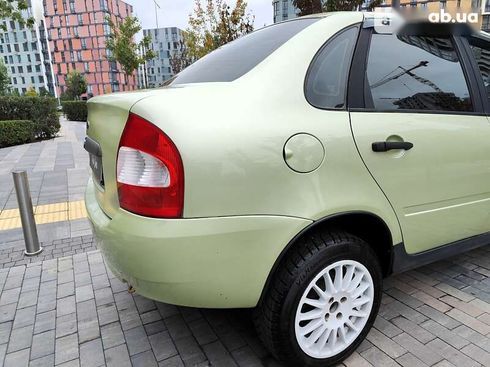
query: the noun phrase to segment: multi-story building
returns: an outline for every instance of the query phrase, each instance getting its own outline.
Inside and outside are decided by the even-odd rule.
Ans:
[[[490,0],[483,0],[484,2],[482,8],[482,10],[481,29],[486,32],[490,32]]]
[[[275,23],[298,17],[297,16],[297,8],[293,4],[293,0],[275,0],[272,2],[273,6],[273,19]]]
[[[170,57],[176,52],[181,49],[183,40],[182,30],[175,27],[168,27],[166,28],[145,29],[143,32],[145,36],[150,36],[152,40],[150,47],[157,55],[155,59],[151,60],[146,63],[146,75],[147,87],[152,88],[162,86],[165,81],[169,79],[174,75],[170,63]]]
[[[46,35],[46,29],[41,4],[35,1],[28,1],[29,8],[22,14],[26,17],[33,17],[35,21],[33,28],[27,28],[15,21],[7,19],[3,20],[3,25],[6,30],[0,30],[0,57],[2,57],[9,73],[12,91],[16,91],[20,94],[24,94],[29,88],[33,88],[39,93],[44,91],[56,96],[57,94],[50,57],[49,46]]]
[[[148,82],[146,68],[146,61],[144,64],[140,64],[138,67],[137,74],[137,85],[138,89],[144,89],[148,88]],[[140,49],[138,51],[139,55],[143,55],[144,54],[144,50]]]
[[[83,73],[87,82],[89,95],[98,95],[113,92],[131,90],[136,89],[136,73],[128,77],[122,72],[122,68],[117,63],[108,61],[105,45],[111,30],[105,17],[110,16],[114,22],[121,21],[132,14],[132,6],[121,0],[43,0],[45,14],[45,18],[55,75],[59,93],[63,93],[67,89],[65,80],[68,73],[73,70],[77,70]]]

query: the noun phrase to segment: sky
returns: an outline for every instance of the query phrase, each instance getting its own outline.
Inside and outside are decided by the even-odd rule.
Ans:
[[[194,0],[156,0],[161,7],[158,11],[159,27],[170,27],[175,26],[185,30],[188,26],[187,22],[189,14],[193,12]],[[134,6],[134,15],[138,17],[142,24],[143,28],[156,28],[156,22],[154,0],[123,0]],[[272,0],[248,0],[248,8],[255,17],[255,28],[257,29],[272,23],[273,10],[272,5]],[[227,1],[232,5],[233,0]]]

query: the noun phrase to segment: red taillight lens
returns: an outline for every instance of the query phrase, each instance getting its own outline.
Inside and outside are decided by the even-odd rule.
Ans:
[[[170,138],[154,125],[135,114],[130,114],[120,141],[117,162],[117,177],[119,201],[121,208],[140,215],[161,218],[181,218],[183,213],[184,187],[184,172],[180,153]]]

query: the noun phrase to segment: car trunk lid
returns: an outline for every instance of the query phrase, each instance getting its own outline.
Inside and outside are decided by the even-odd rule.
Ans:
[[[156,91],[144,91],[140,92],[121,93],[92,98],[88,103],[87,139],[85,145],[86,150],[90,153],[90,164],[92,171],[92,175],[96,188],[96,197],[99,204],[103,211],[111,218],[119,208],[118,194],[116,178],[116,165],[119,142],[131,109],[134,104],[141,100],[154,94]]]

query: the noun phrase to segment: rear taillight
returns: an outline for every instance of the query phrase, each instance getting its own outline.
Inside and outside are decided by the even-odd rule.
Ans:
[[[181,218],[183,211],[184,189],[184,172],[180,153],[170,138],[157,127],[144,119],[134,114],[130,114],[120,141],[117,162],[117,177],[119,201],[121,208],[140,215],[161,218]]]

